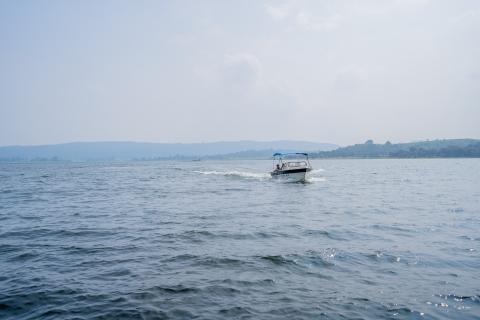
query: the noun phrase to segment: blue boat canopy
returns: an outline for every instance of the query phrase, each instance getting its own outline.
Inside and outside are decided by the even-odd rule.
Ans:
[[[306,153],[275,153],[274,152],[273,157],[281,156],[290,155],[301,155],[308,156],[308,154]]]

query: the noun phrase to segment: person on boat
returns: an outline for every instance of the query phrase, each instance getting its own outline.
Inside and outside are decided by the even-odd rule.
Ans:
[[[276,170],[279,171],[280,170],[280,166],[278,163],[276,166]]]

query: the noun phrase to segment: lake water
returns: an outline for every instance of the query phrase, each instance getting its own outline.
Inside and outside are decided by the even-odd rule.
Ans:
[[[265,174],[273,166],[270,161],[141,162],[29,163],[0,163],[0,319],[292,319],[480,319],[480,159],[389,160],[313,160],[315,170],[309,183],[279,183]]]

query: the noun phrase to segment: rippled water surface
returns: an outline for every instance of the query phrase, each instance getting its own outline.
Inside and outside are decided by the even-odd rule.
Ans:
[[[269,161],[182,162],[0,163],[0,319],[325,319],[480,319],[480,159],[436,160],[343,160],[313,161],[315,170],[308,184],[277,183],[264,173],[272,167]]]

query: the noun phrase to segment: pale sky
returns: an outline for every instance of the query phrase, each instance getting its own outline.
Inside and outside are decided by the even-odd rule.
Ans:
[[[441,138],[480,138],[480,0],[390,0],[200,1],[62,1],[47,0],[23,1],[0,0],[0,145],[57,143],[76,141],[202,142],[234,140],[270,140],[285,139],[335,143],[342,145],[363,142],[368,139],[383,143],[387,140],[394,142]]]

